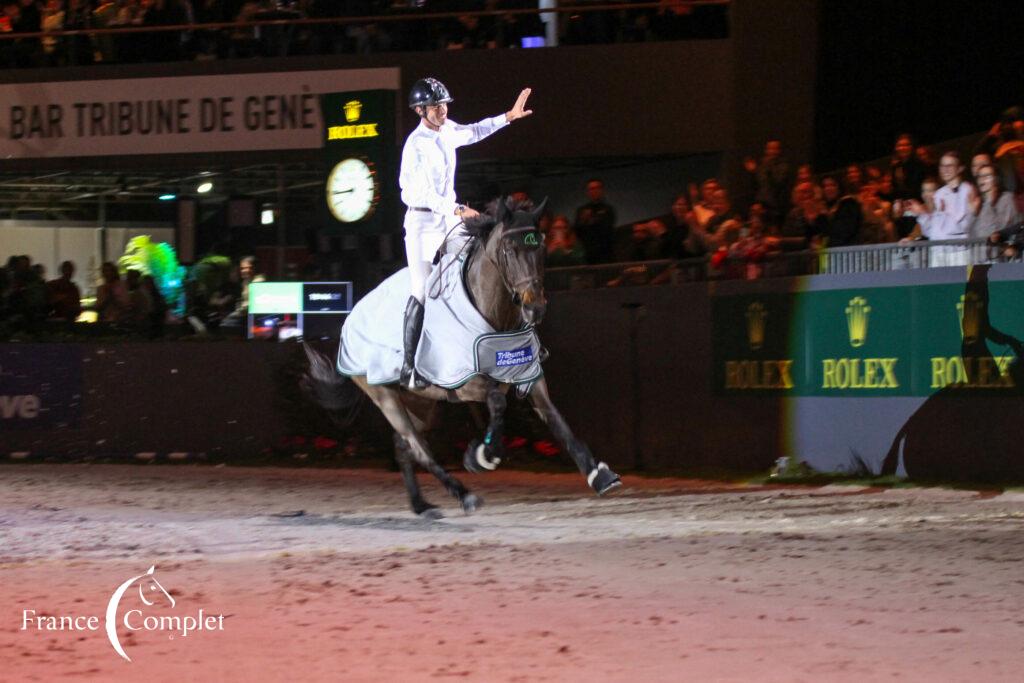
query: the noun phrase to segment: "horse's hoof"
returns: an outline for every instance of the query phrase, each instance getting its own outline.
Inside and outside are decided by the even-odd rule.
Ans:
[[[428,504],[426,507],[416,513],[419,518],[426,520],[430,520],[430,521],[443,519],[444,515],[440,508],[436,506]]]
[[[497,456],[490,458],[487,453],[487,446],[478,440],[475,440],[469,444],[464,455],[464,468],[471,473],[479,473],[489,471],[494,471],[501,462],[501,458]]]
[[[475,494],[467,493],[460,501],[465,514],[471,514],[481,507],[483,504],[483,499]]]
[[[621,486],[621,477],[608,468],[607,464],[603,462],[599,462],[595,468],[588,476],[588,484],[593,488],[597,495],[602,496],[616,488]]]

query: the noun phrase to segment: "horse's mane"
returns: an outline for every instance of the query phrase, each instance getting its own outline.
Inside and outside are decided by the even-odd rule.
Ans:
[[[504,207],[511,218],[511,224],[518,225],[526,216],[532,225],[532,217],[530,213],[534,208],[533,202],[528,199],[520,200],[509,197],[503,198],[499,197],[491,201],[484,212],[475,217],[465,221],[465,232],[471,236],[480,238],[480,241],[485,242],[498,222],[497,216],[500,203],[504,203]]]

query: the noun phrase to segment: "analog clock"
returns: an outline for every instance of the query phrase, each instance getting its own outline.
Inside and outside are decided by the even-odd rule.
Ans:
[[[348,223],[362,220],[371,214],[378,200],[378,188],[374,171],[364,160],[356,158],[349,158],[341,161],[330,171],[326,185],[326,198],[329,209],[337,220]]]

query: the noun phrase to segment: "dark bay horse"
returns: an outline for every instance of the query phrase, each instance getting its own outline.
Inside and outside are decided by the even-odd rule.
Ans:
[[[465,283],[474,306],[496,331],[514,331],[540,322],[547,308],[543,285],[544,238],[536,226],[544,204],[537,208],[499,199],[488,212],[466,222],[465,230],[471,237],[466,247]],[[478,509],[484,501],[434,461],[422,432],[429,425],[436,403],[452,401],[452,391],[459,401],[487,403],[490,419],[484,439],[471,443],[463,461],[467,470],[474,472],[496,469],[503,455],[502,439],[509,386],[487,377],[478,375],[454,391],[435,386],[413,390],[395,384],[371,385],[363,375],[350,378],[375,403],[394,429],[396,454],[414,513],[427,518],[441,518],[440,510],[423,498],[413,469],[417,464],[434,475],[468,514]],[[586,444],[577,438],[551,400],[543,375],[530,386],[528,397],[535,411],[546,424],[599,496],[620,485],[620,478],[605,463],[596,461]],[[335,410],[344,408],[346,402],[338,399],[340,386],[346,381],[327,358],[306,347],[311,366],[304,380],[305,387],[322,406]]]

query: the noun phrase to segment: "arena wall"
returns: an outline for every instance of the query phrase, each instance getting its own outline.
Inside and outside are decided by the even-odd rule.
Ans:
[[[544,366],[554,399],[576,431],[601,458],[624,469],[750,471],[767,469],[779,456],[789,456],[827,472],[866,470],[928,479],[1024,480],[1024,452],[1017,439],[1024,400],[1020,353],[1024,330],[1024,264],[997,265],[897,272],[553,292],[540,336],[552,355]],[[30,452],[38,456],[129,455],[140,452],[202,452],[225,457],[252,456],[307,428],[313,409],[296,389],[303,356],[297,345],[228,341],[79,344],[7,344],[0,346],[0,453]],[[356,426],[386,444],[387,426],[371,417]],[[469,425],[468,414],[448,413]],[[321,423],[317,433],[332,433]]]

